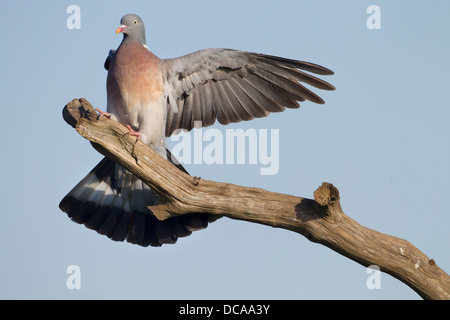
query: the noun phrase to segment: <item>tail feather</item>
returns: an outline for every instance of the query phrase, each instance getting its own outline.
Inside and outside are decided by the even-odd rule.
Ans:
[[[190,214],[159,221],[148,207],[159,203],[159,196],[154,190],[111,160],[105,158],[63,198],[59,206],[73,221],[82,224],[115,241],[125,241],[143,246],[160,246],[167,243],[175,243],[178,238],[188,236],[194,231],[206,228],[209,222],[216,221],[216,217],[203,214]],[[180,164],[174,164],[181,170],[186,172]],[[168,152],[169,160],[173,157]]]

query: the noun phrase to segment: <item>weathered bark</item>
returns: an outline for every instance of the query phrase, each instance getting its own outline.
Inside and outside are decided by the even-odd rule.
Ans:
[[[331,184],[323,183],[314,193],[314,200],[252,188],[205,180],[185,174],[128,133],[128,129],[117,122],[103,117],[99,119],[91,105],[84,99],[75,99],[63,109],[64,119],[84,137],[89,140],[98,151],[126,168],[163,195],[165,200],[160,204],[150,208],[161,221],[171,216],[192,213],[203,213],[214,214],[240,220],[244,220],[294,231],[306,237],[311,241],[319,243],[365,266],[376,265],[382,270],[408,285],[424,299],[450,299],[450,277],[431,259],[407,241],[366,228],[344,214],[340,205],[339,191]]]

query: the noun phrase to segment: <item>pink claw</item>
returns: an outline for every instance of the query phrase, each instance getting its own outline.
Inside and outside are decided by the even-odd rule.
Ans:
[[[136,136],[136,142],[140,140],[141,140],[142,136],[142,134],[138,132],[134,131],[130,125],[127,125],[127,128],[131,131],[127,133],[133,136]]]
[[[97,108],[95,109],[99,114],[98,119],[103,116],[108,117],[106,118],[110,119],[110,114],[107,112],[105,112]]]

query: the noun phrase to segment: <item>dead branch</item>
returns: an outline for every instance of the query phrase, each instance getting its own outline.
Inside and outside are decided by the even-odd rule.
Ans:
[[[99,120],[96,113],[88,101],[84,99],[74,99],[63,109],[63,118],[81,135],[90,141],[96,150],[123,166],[162,194],[166,200],[161,204],[150,208],[159,219],[163,220],[171,216],[192,213],[203,213],[214,214],[240,220],[244,220],[293,231],[302,235],[311,241],[324,245],[364,266],[376,265],[383,271],[402,281],[414,290],[424,299],[450,299],[450,277],[431,259],[407,241],[366,228],[344,214],[340,205],[339,191],[331,184],[323,183],[314,193],[314,200],[266,191],[262,189],[245,187],[201,179],[183,173],[148,147],[128,134],[128,129],[117,122],[103,117]]]

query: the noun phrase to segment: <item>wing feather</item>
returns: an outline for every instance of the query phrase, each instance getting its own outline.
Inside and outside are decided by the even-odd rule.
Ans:
[[[225,96],[225,100],[228,104],[223,110],[227,117],[231,122],[240,122],[245,118],[249,118],[245,111],[240,107],[240,103],[231,89],[228,81],[224,81],[218,83]]]
[[[202,121],[202,126],[212,125],[216,119],[222,124],[226,124],[266,116],[272,112],[279,112],[287,108],[299,108],[298,102],[307,100],[321,105],[325,101],[302,83],[324,90],[335,90],[333,86],[327,82],[306,72],[324,75],[332,75],[332,71],[317,64],[273,56],[227,49],[204,49],[179,58],[160,60],[167,99],[167,113],[166,136],[170,136],[177,129],[192,130],[195,121]],[[178,107],[178,112],[172,100],[175,99]],[[172,101],[173,108],[169,108]]]

